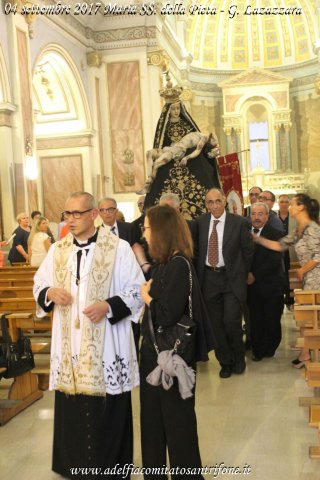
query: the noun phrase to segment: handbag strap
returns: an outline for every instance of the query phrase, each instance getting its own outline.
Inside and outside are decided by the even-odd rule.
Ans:
[[[160,352],[160,351],[156,341],[154,329],[152,320],[151,311],[149,307],[147,307],[148,309],[148,318],[149,328],[153,344],[158,355]]]
[[[177,258],[181,258],[184,259],[188,266],[189,272],[189,284],[190,286],[188,299],[189,309],[189,316],[192,320],[193,316],[192,301],[192,273],[190,264],[188,260],[184,257],[180,255],[178,255],[173,258],[173,259]],[[148,320],[149,328],[153,344],[158,355],[160,352],[160,350],[157,344],[154,329],[151,312],[150,307],[146,307],[148,308]],[[179,339],[177,339],[174,346],[173,350],[176,350],[177,346],[181,343]]]
[[[1,317],[1,326],[3,341],[6,343],[12,343],[12,340],[9,331],[8,325],[8,321],[6,317],[6,314],[2,314]]]
[[[173,258],[173,259],[177,258],[181,258],[187,263],[189,271],[189,284],[190,286],[188,299],[189,303],[189,316],[192,320],[193,318],[192,297],[192,288],[193,284],[192,277],[192,272],[191,268],[190,263],[185,257],[181,255],[178,255]]]

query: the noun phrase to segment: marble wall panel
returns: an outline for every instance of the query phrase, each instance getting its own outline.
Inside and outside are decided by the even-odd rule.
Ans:
[[[92,141],[91,137],[84,135],[79,136],[60,138],[47,138],[37,139],[36,145],[38,150],[48,150],[52,149],[71,148],[90,146],[92,145]]]
[[[18,29],[17,30],[17,42],[19,63],[20,85],[20,95],[21,109],[23,121],[23,127],[25,135],[25,139],[28,137],[33,140],[33,115],[30,84],[29,77],[28,59],[27,42],[26,33]]]
[[[38,200],[37,189],[37,184],[35,180],[27,180],[26,182],[28,197],[28,207],[29,213],[30,213],[35,210],[39,210]]]
[[[74,192],[83,190],[83,180],[82,159],[81,155],[71,155],[69,156],[41,157],[42,182],[43,188],[43,196],[44,214],[50,221],[59,223],[61,214],[64,209],[66,200],[69,195]]]
[[[99,186],[100,192],[98,198],[106,195],[105,182],[105,163],[103,143],[102,115],[101,108],[100,86],[100,82],[99,78],[95,78],[96,105],[97,113],[98,134],[99,154],[99,162],[100,168],[99,183],[97,186],[97,190]]]
[[[33,140],[33,110],[32,106],[30,82],[28,60],[27,40],[26,33],[18,29],[17,30],[17,40],[19,64],[20,86],[20,101],[24,134],[24,143],[28,138],[32,146]],[[35,181],[28,180],[27,183],[28,205],[29,212],[30,212],[38,208],[38,200],[37,185]]]
[[[16,164],[18,163],[14,164],[14,181],[15,187],[14,185],[15,193],[15,215],[16,215],[22,212],[26,212],[25,197],[24,177],[23,168],[23,164]]]
[[[319,162],[320,140],[318,129],[320,105],[320,98],[312,98],[310,95],[310,98],[302,100],[295,98],[292,101],[293,113],[294,111],[293,120],[295,122],[297,138],[297,153],[299,161],[299,168],[302,173],[306,169],[310,172],[315,172],[319,170]]]
[[[144,157],[140,86],[139,64],[136,60],[132,62],[116,63],[108,64],[107,69],[111,137],[112,159],[114,190],[116,193],[127,192],[134,192],[140,189],[144,183]]]

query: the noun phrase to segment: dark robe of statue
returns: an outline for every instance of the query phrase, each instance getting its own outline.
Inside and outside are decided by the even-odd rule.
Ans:
[[[205,195],[208,189],[215,187],[220,188],[220,180],[216,160],[207,156],[204,148],[199,156],[189,161],[186,166],[182,166],[176,161],[171,161],[159,168],[149,191],[146,196],[145,203],[145,209],[158,203],[161,196],[164,193],[170,192],[178,194],[180,201],[180,210],[185,219],[193,219],[207,211],[204,202]],[[173,103],[166,103],[163,108],[162,112],[157,125],[153,148],[159,148],[169,146],[178,141],[188,133],[200,130],[187,111],[183,103],[180,101]],[[179,105],[179,118],[176,116],[173,120],[170,110],[173,104],[177,113],[177,105]],[[187,150],[186,155],[190,154],[195,148]]]

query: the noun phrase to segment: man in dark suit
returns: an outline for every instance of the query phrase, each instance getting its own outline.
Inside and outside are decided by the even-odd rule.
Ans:
[[[98,207],[100,215],[103,221],[103,226],[109,229],[112,233],[116,235],[120,238],[127,241],[131,246],[135,243],[134,236],[133,228],[131,223],[119,221],[120,222],[116,221],[116,216],[118,212],[117,203],[115,199],[109,197],[105,197],[99,201]]]
[[[196,257],[196,266],[202,290],[210,318],[212,322],[218,346],[214,352],[221,366],[220,378],[228,378],[233,373],[242,374],[246,369],[245,357],[245,349],[242,336],[241,315],[241,304],[246,301],[247,285],[247,276],[251,266],[253,251],[253,242],[246,220],[240,216],[225,212],[226,199],[222,191],[216,188],[208,190],[205,201],[209,212],[195,219]]]
[[[116,221],[117,211],[118,213],[117,203],[115,199],[110,197],[105,197],[100,200],[98,204],[99,213],[103,221],[103,226],[109,229],[111,233],[116,235],[123,240],[125,240],[129,243],[131,247],[136,243],[135,238],[134,229],[131,223],[120,221]],[[139,349],[140,327],[139,323],[131,323],[136,347],[138,356]],[[133,249],[134,252],[137,257],[134,247]]]
[[[250,217],[251,210],[251,206],[258,201],[258,198],[262,190],[261,188],[257,186],[254,186],[250,188],[249,193],[249,197],[250,205],[244,208],[244,216],[246,217]]]
[[[284,305],[284,300],[283,296],[285,284],[285,280],[282,253],[270,250],[260,245],[256,244],[252,266],[248,278],[248,303],[250,315],[252,351],[254,361],[260,361],[265,357],[273,357],[281,341],[281,317]],[[284,234],[270,225],[269,218],[269,208],[265,203],[257,202],[251,208],[252,231],[254,235],[262,236],[271,240],[279,240]]]
[[[134,234],[134,243],[142,243],[142,228],[144,224],[144,206],[145,196],[141,196],[138,198],[137,205],[141,215],[138,218],[131,222]]]
[[[269,216],[268,221],[270,226],[276,229],[277,229],[284,234],[285,232],[284,227],[281,221],[277,215],[275,211],[272,210],[276,199],[274,193],[270,191],[266,190],[265,190],[260,193],[260,194],[257,201],[265,203],[268,207],[269,211]]]

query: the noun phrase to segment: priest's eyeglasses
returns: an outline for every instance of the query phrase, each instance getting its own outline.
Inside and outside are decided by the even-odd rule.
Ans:
[[[75,219],[80,219],[82,215],[88,212],[93,210],[92,208],[84,211],[66,211],[62,212],[63,217],[64,219],[68,219],[72,216]]]

